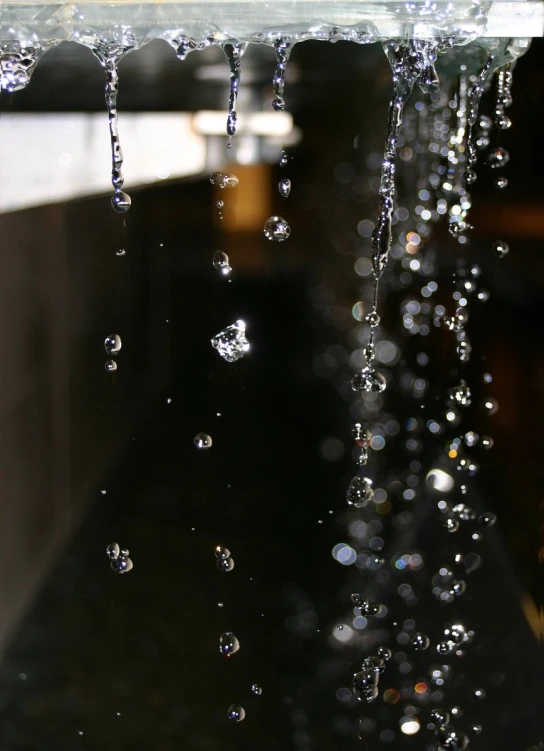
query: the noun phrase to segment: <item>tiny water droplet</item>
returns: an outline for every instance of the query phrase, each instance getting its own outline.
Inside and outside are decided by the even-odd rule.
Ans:
[[[387,662],[387,661],[391,659],[392,655],[392,650],[387,647],[386,647],[380,646],[377,651],[380,658]]]
[[[485,512],[478,517],[479,523],[486,527],[491,527],[496,524],[497,518],[495,514],[491,512]]]
[[[118,367],[117,363],[113,360],[109,360],[105,362],[105,366],[104,366],[106,371],[111,373],[116,371]]]
[[[459,520],[453,518],[449,518],[444,521],[443,525],[446,530],[451,533],[456,533],[459,528],[460,524]]]
[[[258,696],[262,695],[263,689],[256,683],[252,685],[251,690],[254,695]]]
[[[231,555],[231,553],[229,549],[223,546],[219,545],[215,548],[214,554],[217,559],[228,559]]]
[[[446,655],[452,652],[455,645],[451,642],[443,641],[438,643],[436,647],[436,651],[441,655]]]
[[[482,448],[488,450],[492,448],[494,444],[494,439],[488,436],[482,436],[481,443]]]
[[[228,718],[233,721],[240,722],[244,720],[246,715],[244,708],[238,704],[232,704],[228,710]]]
[[[479,700],[485,699],[487,695],[486,689],[482,688],[478,688],[474,690],[474,697]]]
[[[509,179],[504,176],[500,176],[495,179],[495,187],[500,190],[505,189],[508,185],[508,180]]]
[[[281,242],[287,240],[291,233],[290,227],[286,220],[279,216],[271,216],[266,222],[264,226],[264,233],[266,238],[271,241]]]
[[[481,734],[483,730],[482,726],[478,724],[474,724],[471,728],[471,732],[475,735],[479,735]]]
[[[509,247],[507,243],[503,241],[498,241],[493,244],[493,252],[498,258],[502,258],[507,255],[509,251]]]
[[[281,196],[285,198],[289,197],[291,190],[291,180],[287,178],[283,178],[278,184],[278,190]]]
[[[234,174],[223,172],[214,172],[210,177],[210,183],[217,186],[222,189],[229,188],[235,188],[239,183],[239,179]]]
[[[430,645],[430,641],[429,637],[425,634],[418,631],[413,637],[411,641],[412,646],[415,651],[423,651],[427,650]]]
[[[354,476],[351,481],[347,493],[346,498],[348,505],[353,506],[357,508],[361,508],[365,506],[372,500],[374,493],[372,480],[367,477]]]
[[[131,199],[129,195],[123,191],[116,191],[113,195],[111,199],[111,205],[115,211],[122,214],[127,213],[131,206]]]
[[[465,172],[465,181],[467,185],[471,185],[476,182],[477,178],[477,175],[475,171],[468,168]]]
[[[482,289],[478,291],[477,297],[480,302],[486,302],[490,299],[490,295],[489,291]]]
[[[285,153],[287,152],[283,151],[280,159],[279,166],[282,167],[288,166],[287,165],[289,161],[289,156]]]
[[[355,391],[380,393],[384,391],[386,387],[386,381],[384,375],[369,367],[365,367],[353,376],[351,383],[352,389]]]
[[[502,147],[498,147],[490,152],[488,156],[488,162],[489,166],[493,169],[497,169],[507,165],[510,159],[510,156],[507,150]]]
[[[378,313],[376,311],[372,311],[365,316],[365,320],[369,325],[371,328],[375,328],[379,325],[380,321],[380,317]]]
[[[491,397],[487,397],[482,403],[482,411],[489,416],[492,416],[496,414],[499,408],[497,400]]]
[[[219,648],[220,654],[224,655],[228,657],[234,654],[240,649],[240,645],[238,640],[234,633],[230,632],[224,632],[220,637],[219,644]]]
[[[466,584],[464,580],[453,580],[451,590],[451,594],[458,596],[461,596],[466,590]]]
[[[107,355],[112,356],[116,356],[122,348],[122,342],[120,337],[116,334],[111,334],[106,336],[104,342],[104,348]]]
[[[510,117],[505,114],[500,114],[496,119],[496,124],[498,128],[502,130],[506,130],[510,128],[512,124]]]
[[[211,447],[213,443],[211,436],[205,433],[201,432],[196,434],[194,438],[194,442],[195,446],[199,449],[207,449]]]
[[[126,253],[125,249],[118,249],[116,252],[116,256],[117,256],[121,257],[126,255]]]
[[[431,711],[430,716],[433,723],[438,726],[444,726],[449,724],[450,720],[450,714],[445,710],[440,708],[436,708]]]
[[[243,357],[250,350],[250,345],[245,335],[246,329],[245,321],[239,320],[236,323],[227,327],[214,337],[211,340],[212,347],[228,362],[234,362]]]
[[[221,608],[224,606],[224,603],[222,602],[218,602],[217,605],[220,609]]]
[[[232,269],[229,263],[229,258],[227,254],[219,250],[214,253],[213,258],[213,265],[215,269],[220,271],[222,275],[227,276],[231,273]]]

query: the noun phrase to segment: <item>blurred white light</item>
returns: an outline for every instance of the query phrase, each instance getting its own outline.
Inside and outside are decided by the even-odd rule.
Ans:
[[[246,114],[240,114],[237,121],[237,134],[251,134],[261,136],[286,136],[293,130],[293,118],[288,112],[255,112]],[[192,118],[193,129],[200,135],[226,135],[226,113],[222,111],[202,110],[194,114]]]
[[[448,473],[438,468],[434,468],[429,471],[426,477],[428,485],[433,489],[439,492],[449,492],[454,486],[454,480]]]
[[[340,543],[335,545],[332,551],[333,556],[337,561],[343,565],[352,565],[355,561],[357,556],[355,550],[348,545],[344,543]]]
[[[341,628],[337,625],[333,630],[332,634],[335,639],[343,643],[350,641],[353,636],[353,631],[351,627],[346,624],[339,624]]]
[[[409,735],[415,735],[420,729],[420,724],[416,717],[410,716],[402,717],[399,723],[402,733]]]

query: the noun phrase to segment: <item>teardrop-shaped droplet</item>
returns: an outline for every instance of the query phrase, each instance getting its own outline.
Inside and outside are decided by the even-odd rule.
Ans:
[[[127,213],[131,206],[131,199],[129,195],[123,191],[116,191],[112,197],[111,202],[113,209],[117,212],[122,214]]]
[[[223,276],[227,276],[231,273],[232,269],[229,262],[229,258],[227,254],[219,250],[214,253],[213,258],[213,265],[215,269],[219,271]]]
[[[278,186],[278,190],[280,194],[283,198],[287,198],[290,194],[291,190],[291,180],[287,178],[284,178],[279,181]]]
[[[231,632],[225,632],[220,636],[219,645],[219,650],[222,655],[229,657],[237,652],[240,648],[240,644],[236,636]]]
[[[286,240],[289,238],[291,231],[290,227],[286,220],[279,216],[271,216],[266,222],[264,228],[264,233],[266,238],[271,241],[281,242]]]

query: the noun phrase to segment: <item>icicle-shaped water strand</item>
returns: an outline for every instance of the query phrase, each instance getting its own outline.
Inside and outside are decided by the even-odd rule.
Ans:
[[[273,108],[277,111],[283,111],[285,108],[285,102],[283,96],[285,85],[285,80],[287,65],[292,47],[291,43],[284,39],[278,39],[275,44],[276,56],[276,68],[273,79],[273,88],[275,97],[272,103]]]
[[[108,45],[104,47],[96,48],[92,50],[106,71],[105,96],[109,122],[112,158],[112,182],[114,193],[111,200],[112,206],[117,213],[125,213],[131,208],[131,197],[122,190],[124,179],[122,171],[123,155],[119,138],[118,126],[117,100],[119,83],[118,64],[121,59],[133,47]]]
[[[222,46],[229,65],[230,71],[230,87],[229,106],[227,120],[227,134],[229,138],[227,145],[230,149],[232,137],[236,134],[237,120],[236,104],[241,72],[241,58],[247,47],[247,43],[229,43]]]

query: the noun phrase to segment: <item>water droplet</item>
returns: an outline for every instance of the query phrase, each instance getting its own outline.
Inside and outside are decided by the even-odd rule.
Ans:
[[[505,114],[500,114],[496,119],[496,124],[498,128],[502,130],[506,130],[510,128],[512,124],[510,117]]]
[[[122,342],[120,337],[116,334],[111,334],[105,337],[104,344],[104,348],[107,355],[112,356],[116,356],[122,348]]]
[[[436,708],[431,711],[430,716],[433,723],[438,726],[444,726],[449,724],[450,720],[450,714],[445,710],[440,708]]]
[[[110,559],[115,560],[119,557],[120,551],[120,546],[116,543],[112,543],[107,546],[106,550],[106,554]]]
[[[370,327],[375,328],[379,325],[380,321],[380,317],[378,313],[375,311],[371,311],[365,318],[366,322],[368,323]]]
[[[251,690],[254,695],[258,696],[262,695],[263,691],[261,687],[257,684],[256,683],[252,685]]]
[[[233,570],[235,564],[233,559],[229,557],[230,558],[219,558],[217,561],[217,568],[222,572],[229,572]]]
[[[229,263],[229,258],[227,254],[219,250],[214,253],[213,258],[213,265],[215,269],[220,271],[222,275],[227,276],[231,273],[232,269]]]
[[[228,710],[228,718],[233,721],[240,722],[244,720],[246,715],[244,708],[238,704],[232,704]]]
[[[469,640],[469,636],[466,632],[466,630],[462,624],[454,624],[454,625],[445,627],[444,631],[444,635],[448,642],[453,642],[454,646],[460,644]]]
[[[471,404],[471,391],[469,387],[463,379],[459,385],[449,390],[448,394],[450,398],[454,400],[458,404],[462,406],[467,406]]]
[[[133,566],[132,560],[129,557],[129,551],[125,549],[120,549],[116,542],[107,547],[107,554],[111,561],[110,567],[115,572],[121,574],[127,573],[132,570]],[[114,559],[110,553],[116,553],[118,550],[118,554]]]
[[[289,197],[291,190],[291,180],[287,178],[282,178],[278,184],[278,190],[281,196],[285,198]]]
[[[250,345],[245,335],[246,329],[245,321],[239,320],[236,323],[227,327],[210,340],[212,345],[227,362],[234,362],[243,357],[250,350]]]
[[[131,206],[131,199],[129,195],[123,191],[116,191],[113,195],[111,199],[111,205],[115,211],[122,214],[127,213]]]
[[[508,180],[509,179],[504,176],[500,176],[495,179],[495,187],[501,190],[506,188],[508,185]]]
[[[499,408],[498,402],[492,397],[487,397],[482,403],[482,410],[486,415],[492,416],[496,414]]]
[[[478,688],[474,690],[474,697],[477,699],[481,700],[486,698],[487,694],[486,690],[483,688]]]
[[[436,650],[439,654],[443,656],[451,653],[455,645],[451,642],[445,641],[437,643]]]
[[[438,729],[439,747],[440,751],[463,751],[469,746],[469,740],[465,733],[459,732],[449,725],[442,726]]]
[[[289,161],[289,156],[285,153],[287,152],[283,151],[280,159],[279,166],[282,167],[288,166],[287,165]]]
[[[472,431],[468,431],[465,435],[464,437],[464,441],[467,446],[470,447],[476,446],[479,440],[479,436],[476,432]]]
[[[352,479],[349,486],[346,497],[347,503],[357,508],[361,508],[367,505],[372,500],[374,493],[371,478],[355,476]]]
[[[492,448],[494,444],[494,439],[488,436],[482,436],[481,443],[482,448],[488,450]]]
[[[197,449],[207,449],[211,448],[213,444],[212,437],[205,433],[197,433],[194,438],[194,443]]]
[[[456,533],[459,528],[460,524],[459,520],[452,518],[448,518],[444,521],[443,525],[446,530],[451,533]]]
[[[391,659],[392,655],[392,651],[388,647],[384,647],[382,646],[377,649],[378,654],[381,658],[387,662],[387,661]]]
[[[380,393],[384,391],[386,387],[386,381],[384,375],[369,367],[365,367],[353,376],[351,383],[352,389],[355,391]]]
[[[457,596],[461,596],[466,590],[466,582],[463,580],[458,580],[454,579],[452,583],[451,590],[450,589],[451,594]]]
[[[281,242],[286,240],[289,238],[291,231],[290,227],[286,220],[279,216],[271,216],[266,222],[264,226],[264,233],[266,238],[271,241]]]
[[[491,168],[494,169],[500,168],[506,165],[510,161],[510,156],[507,150],[502,147],[498,147],[490,152],[488,156],[488,163]]]
[[[229,188],[235,188],[239,183],[239,179],[234,175],[230,173],[222,172],[214,172],[210,177],[210,183],[217,186],[222,189]]]
[[[507,255],[509,251],[509,247],[507,243],[503,241],[496,241],[493,246],[493,252],[498,258],[502,258]]]
[[[238,640],[234,633],[230,632],[224,632],[220,637],[219,644],[219,648],[220,654],[224,655],[228,657],[234,654],[240,649],[240,645]]]
[[[427,650],[430,645],[430,641],[429,637],[425,634],[421,632],[418,632],[414,634],[411,642],[412,646],[415,651],[423,651]]]
[[[471,185],[476,182],[477,178],[477,175],[475,171],[468,168],[465,172],[465,181],[467,185]]]
[[[491,512],[483,512],[478,518],[478,522],[483,525],[487,527],[491,527],[496,524],[497,518],[495,514]]]
[[[481,734],[483,730],[482,726],[478,724],[475,724],[471,726],[471,732],[475,735],[479,735]]]
[[[490,383],[493,381],[493,377],[492,374],[488,373],[484,373],[483,378],[484,383]]]
[[[479,290],[477,296],[478,300],[482,302],[486,302],[490,299],[490,295],[489,291],[482,289],[483,290]]]
[[[375,700],[378,694],[378,686],[379,676],[372,668],[367,668],[357,672],[353,676],[353,692],[359,701],[369,703]]]
[[[106,371],[111,373],[116,371],[118,367],[117,363],[113,360],[109,360],[105,362],[105,366],[104,366]]]
[[[123,257],[121,256],[125,256],[126,252],[125,249],[118,249],[116,252],[116,256]]]

